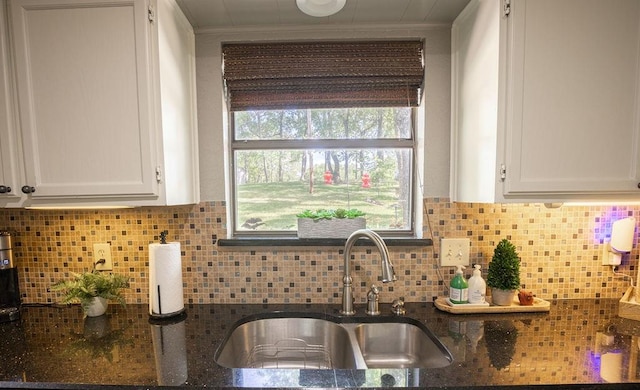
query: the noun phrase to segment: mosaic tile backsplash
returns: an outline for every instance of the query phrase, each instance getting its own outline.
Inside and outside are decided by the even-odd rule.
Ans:
[[[71,272],[91,271],[94,259],[93,242],[110,242],[115,272],[129,275],[132,287],[125,292],[128,303],[148,303],[148,244],[159,241],[159,232],[169,230],[168,240],[181,242],[185,303],[341,303],[342,249],[338,247],[300,248],[260,248],[240,249],[217,246],[217,239],[226,237],[226,210],[224,202],[212,201],[189,206],[155,207],[113,210],[42,210],[0,209],[0,229],[13,233],[14,257],[18,266],[23,303],[52,303],[59,299],[57,293],[49,292],[49,286],[56,281],[69,277]],[[521,281],[524,287],[542,299],[620,298],[630,284],[630,280],[601,265],[602,242],[608,241],[612,222],[632,215],[640,222],[640,206],[565,206],[551,210],[540,204],[517,204],[511,205],[464,203],[453,203],[443,198],[425,198],[424,237],[433,237],[434,245],[427,247],[391,247],[390,252],[398,278],[396,282],[383,285],[380,300],[387,303],[402,296],[407,302],[429,302],[438,296],[447,295],[447,287],[453,275],[453,267],[438,267],[439,237],[468,237],[471,241],[471,262],[481,264],[484,278],[495,246],[503,238],[511,239],[521,257]],[[356,246],[353,262],[354,295],[357,303],[366,302],[366,291],[379,277],[379,259],[375,250]],[[633,252],[624,256],[617,273],[629,275],[635,282],[640,251],[636,229]]]

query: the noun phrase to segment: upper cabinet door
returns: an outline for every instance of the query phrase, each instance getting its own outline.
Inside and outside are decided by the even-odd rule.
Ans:
[[[640,199],[640,32],[640,0],[618,0],[614,2],[595,0],[524,0],[512,2],[508,23],[509,31],[507,72],[510,78],[507,88],[506,111],[505,196],[527,194],[545,194],[606,195],[614,200],[617,194],[634,194]]]
[[[0,120],[0,204],[13,204],[19,202],[20,198],[19,162],[20,160],[18,136],[18,127],[15,118],[15,111],[12,67],[9,60],[9,52],[8,27],[6,23],[6,19],[4,3],[0,3]]]
[[[13,0],[10,7],[15,54],[15,63],[26,166],[26,185],[34,187],[33,198],[68,198],[124,196],[153,198],[158,195],[156,140],[151,129],[150,62],[148,45],[149,23],[147,2],[137,0],[83,1]]]
[[[451,198],[455,201],[480,202],[553,202],[595,200],[617,201],[640,200],[640,0],[619,0],[612,2],[592,0],[472,0],[452,26],[452,157]]]

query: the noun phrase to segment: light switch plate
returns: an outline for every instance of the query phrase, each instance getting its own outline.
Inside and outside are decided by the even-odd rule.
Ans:
[[[93,249],[94,259],[93,261],[95,269],[101,271],[111,271],[113,268],[110,245],[109,243],[93,243]],[[104,262],[100,261],[104,259]]]
[[[458,265],[469,266],[470,242],[470,238],[440,238],[440,266],[456,266]]]

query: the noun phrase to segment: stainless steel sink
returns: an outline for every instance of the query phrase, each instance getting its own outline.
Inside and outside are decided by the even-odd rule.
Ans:
[[[437,338],[423,325],[417,321],[402,317],[388,317],[360,319],[325,316],[318,316],[324,318],[310,318],[305,314],[297,314],[278,313],[275,318],[264,318],[246,319],[234,327],[218,349],[214,359],[219,365],[230,368],[328,369],[407,368],[439,368],[451,364],[452,356]]]
[[[351,345],[349,334],[346,329],[335,323],[321,319],[305,318],[271,318],[252,321],[237,326],[233,331],[220,350],[216,360],[218,364],[231,368],[294,368],[305,369],[356,368],[355,355]]]
[[[365,362],[368,368],[435,368],[448,366],[451,362],[451,357],[441,345],[436,344],[423,329],[411,324],[403,323],[368,323],[355,326],[354,333]]]

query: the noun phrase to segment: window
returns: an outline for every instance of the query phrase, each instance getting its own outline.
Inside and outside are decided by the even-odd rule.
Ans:
[[[229,202],[234,236],[259,235],[295,235],[297,224],[296,214],[308,209],[358,209],[366,212],[367,226],[385,234],[409,235],[414,233],[413,205],[415,137],[415,107],[420,99],[420,89],[423,77],[421,42],[391,42],[357,43],[236,44],[223,46],[225,81],[230,112],[230,179],[233,199]],[[376,61],[367,60],[367,55],[384,57]],[[409,65],[405,57],[410,57],[413,62]],[[342,61],[348,66],[335,66]]]

